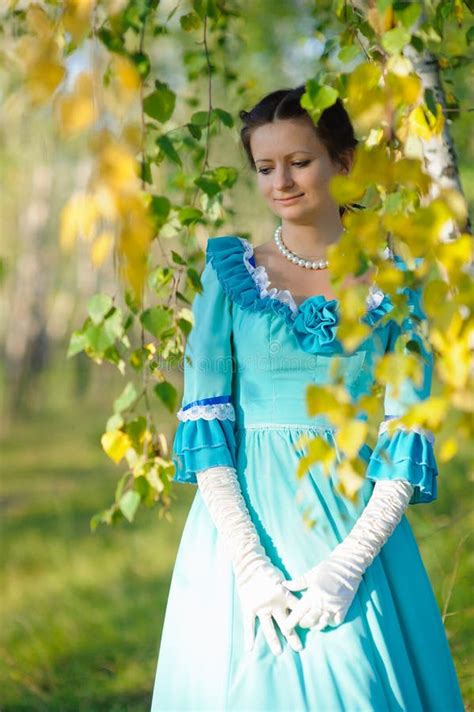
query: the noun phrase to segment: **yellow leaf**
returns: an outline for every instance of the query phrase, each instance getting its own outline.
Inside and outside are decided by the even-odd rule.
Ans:
[[[33,65],[28,71],[25,82],[26,87],[34,104],[42,104],[46,103],[63,79],[65,75],[65,70],[63,66],[56,61],[43,58]]]
[[[94,88],[93,77],[88,73],[81,73],[76,80],[72,94],[63,96],[58,100],[57,109],[59,116],[59,123],[61,131],[64,136],[70,136],[79,133],[87,128],[96,121],[98,115],[94,95]]]
[[[398,398],[398,391],[402,384],[407,378],[412,379],[415,385],[421,386],[423,372],[417,357],[410,353],[388,353],[379,359],[376,365],[375,376],[384,384],[390,384],[393,388],[394,396]]]
[[[458,442],[456,438],[451,437],[445,440],[442,444],[439,450],[439,456],[440,462],[447,462],[453,458],[457,454],[458,450]]]
[[[132,444],[128,435],[120,430],[105,432],[101,438],[101,443],[104,450],[109,457],[111,459],[116,463],[120,462],[129,448],[131,448]]]
[[[435,136],[441,133],[444,126],[444,119],[441,104],[436,103],[436,117],[430,112],[428,108],[420,105],[415,108],[409,115],[408,120],[409,130],[415,135],[426,141],[430,140]]]
[[[140,76],[135,65],[127,58],[117,54],[113,56],[111,64],[112,70],[115,80],[115,84],[120,101],[128,103],[134,99],[140,89],[141,83]]]
[[[394,183],[404,186],[416,188],[424,194],[428,194],[431,185],[431,181],[428,175],[424,172],[422,162],[417,159],[405,157],[394,162],[393,167],[393,177]]]
[[[456,284],[461,274],[473,260],[473,247],[472,236],[467,233],[462,233],[457,238],[446,243],[439,244],[436,249],[436,256],[441,262],[447,272],[450,283]]]
[[[364,477],[359,474],[352,466],[349,460],[345,460],[337,466],[338,483],[337,483],[335,488],[341,495],[353,503],[357,502],[357,494],[364,482]]]
[[[76,42],[80,40],[85,33],[91,28],[92,12],[95,4],[95,0],[64,0],[64,8],[62,20],[65,30],[70,33],[72,37]]]
[[[97,179],[104,182],[107,186],[113,190],[136,190],[138,187],[138,165],[135,158],[125,145],[121,144],[112,138],[106,139],[99,148],[98,163],[98,172]]]
[[[72,195],[62,211],[60,219],[60,243],[63,249],[70,249],[78,237],[82,237],[88,240],[92,239],[95,223],[99,216],[93,195],[82,193],[77,193]]]
[[[349,77],[346,102],[348,110],[357,132],[368,133],[373,127],[377,129],[384,118],[386,113],[384,89],[380,84],[382,74],[380,66],[374,63],[362,63],[352,71]]]
[[[330,195],[341,204],[351,203],[362,197],[365,191],[365,185],[349,176],[339,175],[334,175],[329,180],[328,187]]]
[[[420,78],[414,74],[407,76],[401,76],[387,71],[385,78],[386,84],[390,92],[390,96],[395,109],[402,104],[406,104],[411,105],[416,103],[422,98],[423,88]]]
[[[336,443],[348,458],[356,457],[366,438],[368,427],[367,423],[360,420],[354,420],[344,425],[336,432],[335,439]]]
[[[434,431],[438,430],[445,418],[447,413],[448,403],[446,399],[438,396],[431,396],[425,400],[414,404],[407,408],[406,412],[401,416],[388,421],[387,430],[390,434],[395,431],[400,424],[409,428],[418,426]]]
[[[102,265],[111,253],[114,243],[114,236],[112,232],[108,231],[103,231],[95,239],[92,245],[91,252],[91,258],[94,266],[98,267]]]
[[[38,3],[30,3],[26,13],[26,19],[28,30],[32,33],[46,39],[54,34],[54,25],[46,13]]]

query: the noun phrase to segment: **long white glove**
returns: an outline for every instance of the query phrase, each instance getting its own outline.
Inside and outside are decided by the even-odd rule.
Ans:
[[[370,500],[354,526],[344,540],[336,546],[329,556],[298,578],[284,581],[284,585],[290,590],[295,591],[308,588],[285,622],[289,630],[296,625],[309,628],[315,626],[319,631],[328,626],[336,626],[342,623],[356,593],[364,572],[371,563],[400,521],[413,493],[413,486],[405,480],[378,480],[375,484]]]
[[[293,610],[300,600],[281,584],[285,579],[282,572],[274,565],[266,554],[250,516],[241,492],[235,469],[231,467],[217,466],[196,473],[199,490],[232,562],[244,621],[244,642],[246,651],[250,651],[254,644],[255,620],[258,615],[265,636],[272,652],[276,655],[281,653],[282,649],[274,627],[273,617],[283,633],[288,609]],[[294,651],[302,650],[302,644],[296,632],[288,631],[283,634]]]

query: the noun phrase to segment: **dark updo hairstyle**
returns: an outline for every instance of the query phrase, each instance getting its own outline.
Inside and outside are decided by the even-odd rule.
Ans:
[[[251,130],[276,120],[292,119],[306,116],[311,121],[317,136],[325,146],[332,161],[348,168],[348,153],[358,145],[350,119],[339,97],[331,107],[324,109],[316,125],[311,119],[310,114],[300,105],[300,100],[306,89],[305,85],[301,85],[295,88],[277,90],[263,97],[250,111],[240,110],[239,117],[245,123],[240,132],[241,140],[249,161],[252,171],[256,170],[250,146]],[[357,204],[349,204],[338,207],[341,217],[347,209],[364,207]]]

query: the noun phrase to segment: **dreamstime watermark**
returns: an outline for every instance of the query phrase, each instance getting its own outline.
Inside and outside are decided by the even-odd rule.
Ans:
[[[359,359],[362,366],[363,358],[357,353],[350,355],[330,354],[332,355],[311,354],[307,353],[290,355],[282,353],[282,345],[280,341],[275,340],[269,342],[268,348],[265,353],[257,352],[245,355],[244,357],[232,355],[221,356],[201,355],[192,357],[187,355],[175,360],[167,360],[158,356],[155,360],[159,369],[163,371],[169,370],[184,373],[186,369],[192,370],[196,373],[225,375],[248,370],[255,371],[321,371],[325,373],[343,363],[345,359]]]

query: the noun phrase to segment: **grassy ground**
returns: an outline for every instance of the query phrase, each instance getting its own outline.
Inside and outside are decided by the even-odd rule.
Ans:
[[[119,392],[122,386],[116,377],[104,381],[102,374],[83,400],[74,395],[73,366],[48,374],[39,386],[34,411],[11,429],[2,445],[2,569],[1,574],[2,606],[0,686],[3,712],[145,712],[149,710],[161,628],[172,568],[185,518],[194,493],[193,486],[175,485],[174,522],[159,521],[156,511],[142,511],[134,525],[125,524],[115,529],[99,528],[95,534],[90,533],[89,520],[92,514],[110,503],[119,468],[114,467],[100,451],[99,440],[111,397]],[[469,505],[466,471],[462,461],[441,473],[439,480],[440,499],[431,505],[410,507],[409,513],[441,610],[447,605],[445,624],[468,709],[472,690],[472,670],[469,666],[469,645],[473,638],[472,602],[468,583]]]

